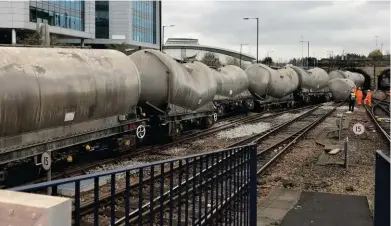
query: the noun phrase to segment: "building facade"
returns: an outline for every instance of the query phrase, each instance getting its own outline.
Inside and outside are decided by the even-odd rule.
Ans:
[[[120,44],[124,43],[136,47],[143,48],[160,48],[161,6],[161,1],[79,1],[75,0],[61,1],[54,0],[48,1],[31,0],[29,1],[16,1],[0,1],[0,14],[2,18],[0,21],[0,42],[3,44],[16,44],[18,36],[27,31],[33,31],[38,29],[43,24],[48,24],[50,34],[56,34],[61,42],[72,43],[76,44],[80,43],[93,45],[112,44]]]

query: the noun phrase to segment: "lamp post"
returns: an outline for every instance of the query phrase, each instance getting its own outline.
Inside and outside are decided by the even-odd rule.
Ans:
[[[273,52],[275,51],[267,51],[267,58],[269,58],[269,53]],[[269,60],[268,66],[272,65],[271,64],[271,62]]]
[[[302,41],[304,40],[300,41],[300,42],[304,43],[302,42],[307,42],[308,44],[308,50],[307,63],[307,68],[309,68],[309,41]]]
[[[162,47],[161,46],[161,51],[163,51],[164,36],[164,31],[166,27],[173,27],[176,25],[164,25],[162,31],[162,39],[161,43]]]
[[[257,52],[256,56],[257,54],[256,60],[257,58],[257,64],[259,59],[258,56],[259,46],[258,42],[259,38],[259,19],[260,18],[256,17],[251,18],[247,17],[242,19],[246,20],[255,19],[256,19],[257,23]]]
[[[376,40],[376,45],[375,49],[377,49],[378,44],[377,43],[377,38],[380,36],[375,36]]]
[[[247,44],[240,44],[240,68],[242,68],[242,46],[245,45],[249,45]]]

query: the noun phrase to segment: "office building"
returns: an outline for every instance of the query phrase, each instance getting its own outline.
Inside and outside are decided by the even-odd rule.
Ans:
[[[43,1],[32,0],[28,1],[0,1],[0,13],[2,20],[0,20],[0,43],[5,44],[15,44],[20,36],[21,38],[27,32],[35,31],[44,24],[48,24],[50,34],[55,36],[62,42],[77,44],[81,43],[90,45],[119,44],[123,43],[140,48],[160,48],[161,6],[161,1],[78,1],[74,0],[64,1]]]

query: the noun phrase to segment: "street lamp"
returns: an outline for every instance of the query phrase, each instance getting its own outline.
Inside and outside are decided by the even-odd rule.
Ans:
[[[380,36],[375,36],[376,40],[376,48],[375,48],[376,50],[378,45],[377,42],[377,38]]]
[[[246,20],[255,19],[257,20],[257,55],[256,60],[257,58],[257,64],[258,62],[258,48],[259,50],[258,46],[259,34],[259,19],[260,18],[256,17],[251,18],[247,17],[242,19]]]
[[[240,44],[240,69],[242,66],[242,46],[245,45],[250,45],[248,44]]]
[[[308,50],[307,63],[307,68],[309,68],[309,41],[302,41],[304,40],[300,41],[300,42],[304,43],[302,42],[307,42],[308,44]]]
[[[270,52],[275,52],[273,51],[267,51],[267,57],[269,57],[269,52],[272,53]]]
[[[167,27],[173,27],[176,25],[164,25],[162,31],[162,37],[161,44],[163,47],[164,39],[164,29]],[[163,52],[163,48],[161,48],[162,50]]]

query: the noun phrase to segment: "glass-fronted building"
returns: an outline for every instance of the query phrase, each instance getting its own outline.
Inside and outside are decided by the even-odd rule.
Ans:
[[[29,16],[30,22],[39,23],[46,23],[51,26],[53,26],[80,31],[84,31],[84,13],[85,1],[58,1],[54,0],[48,1],[43,1],[29,0]]]
[[[40,1],[42,0],[16,1],[9,0],[7,1],[0,1],[0,8],[7,13],[1,15],[5,19],[0,20],[0,43],[16,43],[17,36],[22,37],[26,32],[30,32],[39,29],[44,33],[47,29],[41,29],[42,25],[47,23],[49,34],[55,34],[60,42],[67,43],[96,45],[97,47],[109,44],[126,44],[140,48],[160,48],[161,14],[161,1],[124,1],[62,0]],[[1,36],[8,38],[2,40]]]
[[[132,16],[132,27],[133,39],[134,41],[150,43],[156,44],[156,14],[157,16],[156,9],[156,1],[135,1],[131,3],[133,3]]]

